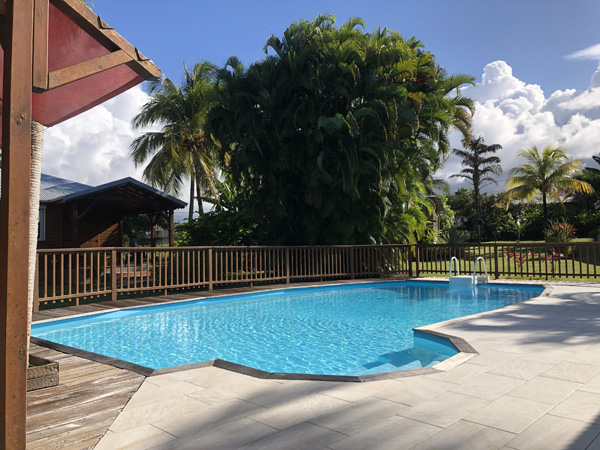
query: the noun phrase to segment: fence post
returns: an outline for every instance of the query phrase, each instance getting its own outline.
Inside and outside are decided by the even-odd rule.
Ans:
[[[497,243],[494,243],[494,252],[495,272],[495,279],[499,279],[500,276],[499,271],[498,249],[498,247]]]
[[[117,253],[116,249],[112,249],[111,252],[111,301],[117,301]]]
[[[35,278],[33,292],[34,296],[33,303],[33,312],[39,312],[39,255],[36,251],[35,275]]]
[[[208,249],[208,287],[209,291],[213,291],[213,278],[214,280],[213,273],[213,252],[212,247]]]
[[[285,249],[285,257],[286,275],[286,284],[290,284],[290,251],[289,247]]]
[[[350,246],[349,249],[349,262],[350,268],[349,266],[350,272],[350,279],[355,279],[355,271],[354,252],[354,246]]]
[[[408,271],[409,277],[413,278],[413,270],[412,266],[413,262],[412,253],[412,245],[409,245],[408,248]],[[416,250],[416,245],[415,248]]]
[[[415,274],[417,278],[420,277],[420,262],[419,264],[420,258],[420,246],[417,244],[415,244],[415,258],[416,262],[415,267]]]

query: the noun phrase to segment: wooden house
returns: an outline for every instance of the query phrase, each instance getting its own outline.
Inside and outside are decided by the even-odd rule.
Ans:
[[[151,242],[154,247],[156,240],[156,225],[161,214],[169,220],[169,245],[174,245],[174,210],[185,207],[187,203],[132,178],[125,178],[95,187],[48,175],[42,173],[40,199],[40,220],[38,240],[38,249],[59,248],[82,248],[122,246],[122,225],[123,217],[129,215],[148,214],[152,225]]]

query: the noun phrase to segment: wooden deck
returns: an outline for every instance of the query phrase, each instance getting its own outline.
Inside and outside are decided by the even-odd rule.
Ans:
[[[29,392],[27,396],[27,448],[33,450],[70,449],[92,449],[97,443],[141,384],[146,377],[130,371],[95,362],[32,344],[30,349],[30,353],[59,363],[59,386]],[[112,309],[169,302],[199,297],[196,293],[125,300],[49,310],[34,313],[33,321],[37,321],[88,313],[101,312]]]
[[[32,344],[30,350],[31,354],[59,362],[60,368],[58,386],[29,392],[27,398],[27,448],[33,450],[37,449],[50,450],[66,449],[71,450],[92,449],[97,443],[142,383],[145,377],[130,371],[99,363]],[[54,309],[34,313],[33,322],[89,313],[103,312],[108,310],[208,297],[257,291],[291,286],[287,285],[271,286],[224,289],[210,292],[181,293],[165,296],[148,297],[87,305]],[[294,287],[314,285],[315,283],[293,284]],[[349,283],[349,281],[335,281],[334,283]]]

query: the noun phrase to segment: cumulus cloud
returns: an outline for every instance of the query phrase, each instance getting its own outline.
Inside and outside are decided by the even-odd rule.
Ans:
[[[483,136],[487,144],[500,144],[504,148],[497,153],[501,157],[504,174],[498,177],[498,186],[487,186],[489,191],[503,191],[507,172],[522,163],[517,156],[521,150],[535,146],[541,148],[550,144],[557,144],[563,147],[571,159],[578,159],[589,165],[594,166],[591,157],[600,153],[600,67],[593,76],[590,88],[584,91],[578,91],[574,89],[558,90],[547,97],[539,85],[527,83],[515,77],[510,66],[505,61],[495,61],[485,66],[481,82],[471,87],[464,89],[463,93],[476,101],[476,111],[473,118],[474,126],[474,134]],[[445,178],[451,174],[460,172],[460,159],[452,157],[438,176]],[[451,137],[452,148],[461,148],[460,137],[455,132]]]
[[[130,125],[130,121],[148,99],[148,95],[138,86],[82,114],[46,130],[44,143],[43,168],[44,173],[95,186],[101,184],[130,176],[141,181],[142,168],[136,168],[128,155],[130,143],[143,131],[133,130]]]
[[[142,181],[143,167],[136,167],[129,155],[131,142],[145,131],[157,130],[159,127],[135,130],[131,126],[131,120],[150,97],[139,85],[80,115],[47,129],[45,133],[42,171],[47,174],[94,186],[129,177]],[[175,212],[176,221],[181,221],[188,216],[184,210],[180,209]],[[183,195],[189,191],[189,185],[183,188]]]
[[[463,93],[475,100],[474,134],[483,136],[488,144],[500,144],[504,148],[497,154],[501,157],[504,173],[499,178],[499,186],[488,186],[489,191],[503,191],[507,171],[520,164],[517,155],[522,149],[536,145],[540,147],[550,144],[558,144],[564,147],[571,158],[581,160],[592,167],[596,166],[591,157],[600,153],[600,68],[593,74],[590,88],[584,91],[572,89],[560,90],[546,95],[539,85],[526,82],[515,76],[511,67],[505,61],[495,61],[485,66],[480,84],[463,89]],[[144,130],[132,130],[130,123],[132,119],[149,97],[140,87],[136,87],[83,114],[46,130],[43,169],[45,173],[92,185],[97,185],[130,176],[140,180],[143,168],[136,168],[128,155],[130,143]],[[453,156],[436,176],[444,178],[461,171],[460,160]],[[451,144],[453,148],[462,148],[459,133],[452,133]],[[451,182],[456,183],[458,179],[452,178]]]

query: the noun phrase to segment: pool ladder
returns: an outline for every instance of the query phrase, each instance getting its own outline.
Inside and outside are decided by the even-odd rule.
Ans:
[[[478,257],[475,262],[473,274],[472,276],[464,275],[460,276],[460,271],[459,262],[457,257],[453,256],[450,261],[449,276],[449,286],[457,286],[464,287],[468,286],[472,287],[478,284],[483,284],[489,282],[489,276],[488,276],[486,263],[483,257]],[[485,275],[481,276],[476,276],[478,264],[480,260],[482,261]],[[456,271],[457,273],[454,277],[452,274],[453,261],[456,261]]]

